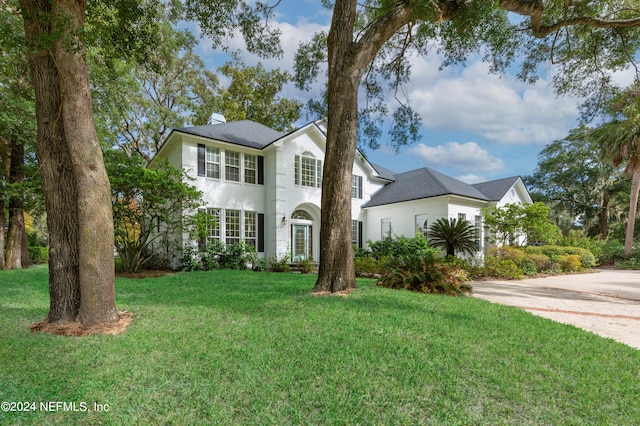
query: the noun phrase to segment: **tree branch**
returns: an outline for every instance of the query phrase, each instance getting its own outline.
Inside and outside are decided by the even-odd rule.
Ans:
[[[505,10],[524,16],[529,16],[531,20],[531,28],[535,37],[542,38],[563,28],[571,26],[589,26],[597,28],[624,28],[640,26],[640,11],[638,11],[638,17],[627,19],[605,19],[600,17],[588,16],[583,16],[565,19],[549,25],[543,25],[541,18],[544,10],[544,6],[542,0],[499,0],[499,7]]]

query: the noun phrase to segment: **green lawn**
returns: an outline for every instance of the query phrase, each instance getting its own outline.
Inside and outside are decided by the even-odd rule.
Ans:
[[[47,270],[38,266],[27,271],[0,271],[0,401],[37,402],[36,412],[0,412],[0,424],[291,424],[535,424],[633,425],[640,420],[640,351],[572,327],[548,321],[511,307],[495,305],[479,299],[422,295],[376,288],[371,281],[359,281],[359,289],[347,297],[314,297],[310,293],[315,277],[306,275],[225,271],[183,273],[145,280],[117,279],[118,308],[132,311],[135,319],[124,334],[78,338],[29,333],[29,325],[45,318],[48,309]],[[44,412],[39,402],[75,402],[77,410],[102,403],[109,411]]]

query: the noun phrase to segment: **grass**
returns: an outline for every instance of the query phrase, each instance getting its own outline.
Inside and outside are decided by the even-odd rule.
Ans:
[[[346,297],[314,297],[310,293],[315,277],[310,275],[222,271],[183,273],[145,280],[117,279],[117,308],[133,311],[134,320],[125,333],[114,336],[66,337],[29,333],[29,325],[45,318],[48,309],[47,268],[35,267],[27,271],[0,271],[0,401],[33,401],[39,406],[35,412],[0,412],[0,424],[390,424],[577,424],[637,424],[640,413],[640,351],[570,326],[549,321],[519,310],[468,297],[458,298],[426,295],[376,288],[371,281],[359,281],[359,289]],[[107,411],[40,411],[39,403],[50,401],[85,403],[89,410],[97,403],[109,406]]]

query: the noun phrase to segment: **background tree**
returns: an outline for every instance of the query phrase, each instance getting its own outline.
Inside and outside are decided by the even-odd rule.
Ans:
[[[138,155],[129,156],[121,150],[107,150],[104,155],[111,185],[113,214],[115,233],[115,245],[125,270],[132,272],[136,272],[158,253],[161,244],[168,246],[175,235],[184,232],[186,218],[183,213],[191,211],[194,215],[198,207],[202,205],[201,193],[184,181],[187,173],[173,168],[167,161],[155,162],[153,168],[147,168],[144,159]]]
[[[620,174],[610,161],[602,158],[600,147],[593,139],[590,134],[591,129],[584,126],[572,130],[566,138],[555,141],[545,147],[539,154],[538,166],[532,175],[524,178],[527,187],[537,201],[542,201],[551,207],[552,216],[556,224],[566,233],[577,226],[582,226],[587,234],[591,236],[599,235],[605,239],[608,234],[608,226],[610,211],[616,208],[618,201],[615,195],[621,185]]]
[[[27,266],[29,262],[26,244],[26,236],[24,216],[25,204],[25,147],[33,143],[35,136],[35,117],[33,91],[28,78],[28,71],[22,24],[16,2],[5,2],[0,10],[0,88],[0,103],[4,106],[0,112],[0,208],[0,231],[2,235],[0,239],[0,268],[14,269]],[[4,225],[5,221],[5,204],[8,208],[9,215],[6,245],[6,264],[5,257]]]
[[[549,207],[539,201],[529,205],[515,204],[511,203],[501,207],[496,207],[484,210],[485,225],[489,241],[501,245],[512,245],[535,244],[553,244],[561,235],[561,231],[549,220]]]
[[[234,121],[247,119],[258,122],[279,131],[293,131],[293,125],[300,117],[302,105],[299,101],[285,98],[281,98],[277,96],[284,85],[291,80],[291,76],[288,72],[277,69],[267,71],[260,62],[255,66],[248,67],[241,59],[238,53],[234,53],[232,62],[228,62],[218,69],[223,75],[231,79],[229,86],[225,89],[220,90],[221,105],[220,110],[229,121]]]
[[[637,80],[632,86],[615,98],[610,111],[615,120],[603,124],[591,133],[593,138],[601,144],[602,153],[605,158],[610,158],[615,166],[625,165],[624,174],[631,177],[630,200],[624,247],[625,255],[630,257],[633,246],[638,196],[640,189],[640,80]]]
[[[461,252],[473,255],[478,249],[476,242],[476,228],[465,220],[461,220],[453,218],[442,218],[435,221],[429,228],[427,237],[430,245],[444,250],[447,256],[455,256],[456,252]]]

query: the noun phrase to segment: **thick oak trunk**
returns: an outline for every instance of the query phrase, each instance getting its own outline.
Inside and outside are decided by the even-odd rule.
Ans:
[[[320,254],[318,278],[313,292],[335,292],[355,288],[356,284],[355,278],[354,257],[351,238],[351,178],[357,138],[357,91],[362,73],[357,69],[356,52],[352,45],[353,27],[355,16],[355,2],[343,1],[336,3],[328,44],[329,75],[328,82],[328,105],[327,138],[324,163],[321,205]]]
[[[29,58],[36,99],[38,155],[44,185],[50,245],[49,278],[51,304],[48,322],[80,320],[85,325],[116,321],[119,317],[115,307],[115,294],[113,260],[113,231],[109,185],[93,123],[86,63],[82,57],[83,49],[73,35],[81,33],[86,5],[83,1],[20,0],[27,40],[32,47]],[[68,36],[56,39],[51,35],[62,33]]]
[[[16,191],[14,187],[9,198],[9,225],[7,235],[5,269],[19,269],[23,268],[22,259],[23,246],[22,248],[24,229],[25,225],[24,220],[24,201],[21,191]],[[24,147],[22,143],[15,139],[11,139],[9,184],[18,186],[24,182]]]
[[[29,65],[35,93],[37,130],[37,156],[43,183],[49,240],[49,283],[50,305],[48,319],[50,323],[68,322],[77,320],[80,303],[79,270],[78,259],[77,190],[70,162],[63,125],[59,115],[61,103],[59,76],[50,46],[45,45],[38,49],[33,49],[29,57]],[[27,42],[33,46],[40,46],[39,40],[42,36],[53,32],[53,22],[45,17],[52,14],[52,5],[48,0],[21,0]]]
[[[79,40],[76,40],[76,49],[71,49],[61,41],[57,43],[55,52],[61,81],[62,113],[65,135],[78,193],[78,228],[79,272],[81,299],[79,315],[81,322],[85,325],[117,321],[119,319],[115,304],[115,277],[113,253],[114,235],[110,187],[92,115],[92,104],[87,66]],[[69,19],[70,31],[80,32],[84,25],[86,2],[75,0],[58,0],[59,13]]]

